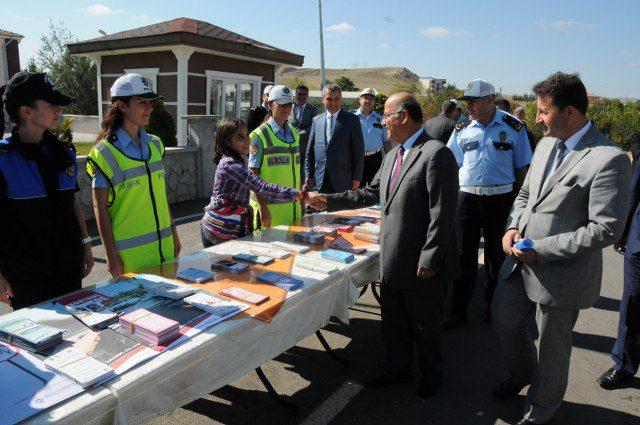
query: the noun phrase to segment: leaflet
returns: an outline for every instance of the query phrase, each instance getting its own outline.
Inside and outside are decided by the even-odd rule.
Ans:
[[[92,358],[74,348],[67,348],[48,358],[44,362],[46,367],[70,379],[84,388],[101,383],[116,376],[115,371],[107,365]]]
[[[310,249],[308,246],[304,245],[297,244],[289,242],[279,241],[273,241],[275,242],[271,242],[271,245],[281,248],[290,252],[296,253],[299,254],[304,253],[310,251]]]
[[[214,316],[221,321],[233,316],[249,308],[246,304],[232,300],[224,299],[211,294],[199,292],[184,299],[185,302],[195,307],[206,311]]]
[[[84,290],[60,299],[57,301],[62,305],[73,315],[86,325],[92,328],[103,328],[117,320],[117,314],[108,308],[108,304],[113,301],[113,298],[107,296],[93,291]]]

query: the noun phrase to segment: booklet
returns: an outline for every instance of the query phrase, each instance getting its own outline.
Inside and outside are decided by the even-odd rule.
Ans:
[[[294,234],[294,241],[300,242],[319,245],[324,243],[325,239],[325,235],[311,232],[300,232]]]
[[[308,246],[304,245],[297,244],[289,242],[279,241],[271,242],[271,245],[281,248],[287,251],[299,254],[307,252],[311,249]]]
[[[310,257],[300,256],[296,258],[295,265],[296,266],[317,272],[321,273],[328,274],[332,273],[338,270],[338,267],[331,264],[327,261],[318,260]]]
[[[326,259],[343,263],[348,263],[353,262],[355,258],[353,254],[348,252],[332,249],[327,249],[321,252],[321,256]]]
[[[337,230],[333,227],[322,225],[316,225],[318,226],[313,226],[311,230],[315,233],[318,233],[330,236],[336,236],[337,234]]]
[[[175,338],[179,335],[179,323],[176,321],[151,312],[145,309],[139,309],[120,317],[120,323],[121,327],[124,331],[141,338],[156,345],[160,345]]]
[[[268,272],[261,274],[256,274],[257,279],[271,284],[279,287],[288,291],[292,291],[298,289],[303,286],[304,282],[302,280],[291,277],[280,273],[272,272]]]
[[[338,236],[329,244],[329,248],[335,249],[347,252],[354,254],[361,254],[365,253],[368,249],[361,247],[356,247],[350,242],[342,236]]]
[[[246,264],[222,259],[215,262],[211,264],[211,268],[220,270],[226,272],[236,274],[246,271],[250,267]]]
[[[109,303],[113,302],[114,298],[92,291],[84,290],[59,299],[57,302],[63,306],[74,316],[90,328],[102,329],[117,321],[117,314],[108,307]]]
[[[244,302],[256,305],[262,304],[270,298],[269,296],[250,291],[239,287],[231,286],[220,291],[220,294],[224,295],[231,298]]]
[[[74,348],[70,347],[63,350],[51,356],[44,361],[45,366],[54,371],[80,385],[84,388],[101,383],[116,376],[115,371],[103,363],[98,361]]]
[[[19,318],[15,319],[9,319],[0,323],[0,340],[17,346],[33,352],[37,352],[45,350],[62,342],[62,337],[64,333],[64,329],[39,324],[27,318]]]
[[[219,318],[221,321],[249,308],[246,304],[231,300],[221,298],[214,295],[201,292],[199,292],[184,299],[185,302],[195,307],[203,310]]]
[[[250,249],[250,253],[255,255],[264,256],[270,257],[276,259],[283,259],[291,256],[291,252],[286,250],[269,248],[263,247],[253,247]]]
[[[203,270],[194,268],[188,268],[176,274],[177,278],[191,282],[197,283],[201,283],[210,280],[216,280],[216,274],[210,271]],[[193,289],[190,294],[185,295],[189,295],[195,292]]]
[[[274,262],[274,258],[264,256],[256,255],[245,253],[238,253],[240,254],[232,255],[232,259],[244,261],[255,264],[262,265],[267,265]]]

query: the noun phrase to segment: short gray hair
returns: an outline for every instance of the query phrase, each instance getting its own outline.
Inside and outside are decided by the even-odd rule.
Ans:
[[[332,83],[329,84],[327,84],[323,89],[322,94],[323,92],[323,97],[329,93],[334,92],[338,92],[341,96],[342,94],[341,88],[336,84]]]

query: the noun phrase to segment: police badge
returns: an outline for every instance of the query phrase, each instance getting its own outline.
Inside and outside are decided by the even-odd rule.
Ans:
[[[506,142],[507,135],[506,131],[500,131],[499,134],[499,138],[502,143]]]

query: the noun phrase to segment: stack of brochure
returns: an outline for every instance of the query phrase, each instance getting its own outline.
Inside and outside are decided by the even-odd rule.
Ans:
[[[248,306],[242,303],[217,297],[213,295],[201,292],[199,292],[184,299],[185,302],[195,307],[210,313],[220,319],[230,317],[248,308]]]
[[[369,223],[364,223],[359,226],[355,226],[353,234],[355,238],[372,242],[379,243],[379,238],[380,226],[375,224]]]
[[[151,312],[145,309],[138,309],[119,318],[121,327],[124,331],[145,341],[154,345],[161,345],[174,339],[179,335],[179,323],[175,321]]]
[[[282,274],[274,272],[267,272],[262,274],[256,274],[257,279],[271,284],[279,287],[288,291],[296,290],[303,286],[304,282],[302,280],[298,279]]]
[[[255,255],[264,256],[270,257],[276,259],[283,259],[291,256],[291,252],[286,250],[269,248],[267,247],[259,247],[255,246],[250,249],[250,253]]]
[[[330,248],[347,252],[354,254],[361,254],[365,253],[368,249],[361,247],[356,247],[350,242],[342,236],[338,236],[329,244],[329,248]]]
[[[301,254],[309,251],[311,249],[307,246],[293,243],[289,242],[279,241],[271,242],[271,246],[272,245],[290,252]]]
[[[300,232],[294,234],[294,241],[312,244],[319,244],[317,245],[323,244],[325,240],[325,235],[311,232]]]
[[[176,278],[180,279],[195,283],[200,283],[205,282],[209,280],[215,280],[216,276],[214,272],[193,268],[188,268],[176,274]],[[190,293],[187,293],[183,296],[187,296],[192,294],[196,291],[192,289]],[[186,288],[182,285],[178,285],[183,288],[181,289],[184,291],[191,288]]]
[[[338,267],[333,265],[329,262],[305,256],[296,256],[295,266],[296,266],[320,273],[329,274],[338,270]]]
[[[317,233],[323,234],[329,236],[336,236],[337,234],[337,229],[333,227],[325,225],[319,225],[311,227],[312,232]]]
[[[251,304],[258,305],[263,303],[271,298],[267,295],[261,294],[239,287],[231,286],[220,291],[220,294],[228,297],[234,299]]]
[[[105,364],[87,355],[75,348],[69,347],[51,356],[44,361],[46,367],[78,384],[84,388],[101,383],[116,376],[115,370],[109,367]]]
[[[223,259],[215,261],[211,264],[211,268],[223,271],[229,273],[237,274],[245,271],[250,267],[246,264]]]
[[[256,255],[247,253],[240,253],[232,256],[232,259],[236,260],[245,261],[254,264],[263,265],[267,265],[274,262],[274,258],[269,257],[260,255]]]
[[[354,261],[355,256],[351,253],[339,250],[331,249],[327,249],[321,252],[321,256],[326,259],[343,263],[349,263]]]
[[[109,303],[113,301],[113,298],[93,291],[84,290],[57,300],[65,309],[87,326],[91,328],[103,329],[117,320],[117,314],[109,308]]]
[[[22,319],[14,319],[5,321],[0,324],[0,340],[27,350],[33,352],[38,352],[43,351],[60,343],[65,329],[62,329],[38,324],[29,319],[24,318]]]

